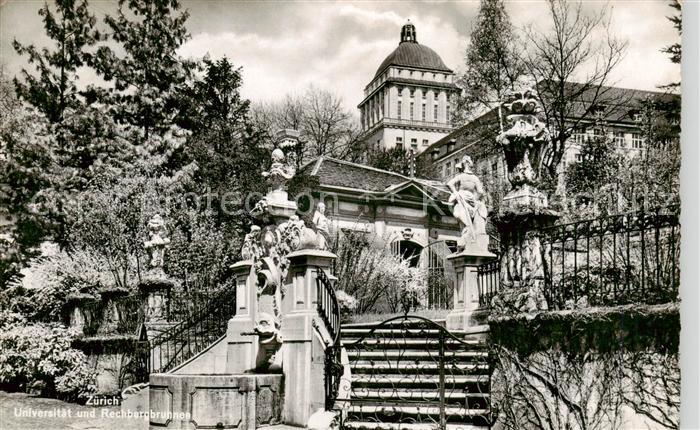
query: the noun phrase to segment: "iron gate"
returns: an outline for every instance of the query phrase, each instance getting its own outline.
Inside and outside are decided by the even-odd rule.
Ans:
[[[435,322],[419,316],[406,315],[389,319],[369,329],[358,327],[343,327],[343,347],[347,353],[347,358],[345,378],[350,374],[349,383],[341,383],[337,397],[329,402],[342,411],[341,428],[385,428],[379,423],[426,424],[439,429],[455,424],[490,426],[491,414],[489,393],[491,377],[490,355],[485,342],[460,339]]]

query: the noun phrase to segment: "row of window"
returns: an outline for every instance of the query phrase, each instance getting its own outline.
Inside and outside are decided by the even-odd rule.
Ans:
[[[415,104],[414,102],[410,102],[409,109],[409,119],[414,121]],[[424,102],[421,107],[421,118],[422,122],[427,120],[426,112],[427,112],[426,104]],[[402,110],[403,104],[401,100],[399,100],[397,106],[397,118],[402,120]],[[433,112],[432,121],[438,121],[438,106],[436,103],[433,107]],[[446,116],[448,123],[450,119],[450,107],[448,104],[446,107]]]
[[[644,137],[639,133],[630,133],[629,144],[625,132],[614,132],[609,136],[618,148],[626,148],[630,147],[634,149],[642,149],[644,145]],[[586,133],[579,132],[572,134],[570,141],[580,145],[590,140],[603,138],[604,136],[598,132]]]
[[[401,148],[405,147],[404,146],[403,137],[396,137],[396,147]],[[411,138],[410,140],[410,144],[412,149],[417,149],[418,147],[418,139],[416,138]],[[422,142],[423,147],[428,147],[429,143],[428,139],[423,139]]]

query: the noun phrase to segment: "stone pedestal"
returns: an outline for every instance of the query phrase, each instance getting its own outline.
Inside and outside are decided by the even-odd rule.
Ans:
[[[91,310],[94,306],[91,307],[88,305],[96,300],[92,295],[83,293],[69,294],[66,299],[65,312],[68,317],[68,323],[69,327],[77,330],[80,334],[84,334],[85,327],[91,320],[98,316],[92,315]]]
[[[229,320],[227,332],[227,372],[232,373],[238,373],[249,372],[255,369],[258,344],[256,336],[249,335],[253,332],[257,310],[257,289],[253,260],[243,260],[232,265],[233,274],[236,284],[236,315]]]
[[[119,323],[123,320],[123,316],[121,315],[116,303],[118,298],[128,295],[128,291],[124,289],[112,287],[114,288],[106,288],[100,291],[102,302],[104,307],[103,314],[103,320],[98,330],[98,334],[105,334],[116,333],[118,329]]]
[[[168,302],[174,282],[168,278],[162,271],[154,271],[146,274],[143,279],[139,284],[139,289],[144,297],[145,303],[145,317],[146,323],[156,323],[168,321]]]
[[[290,265],[287,278],[287,290],[282,302],[282,311],[283,365],[285,388],[283,415],[285,424],[305,427],[313,412],[324,407],[325,396],[324,389],[324,362],[326,343],[330,339],[324,339],[314,327],[315,324],[323,325],[318,315],[317,300],[316,271],[321,269],[330,274],[330,268],[336,257],[333,253],[321,250],[300,250],[288,254]]]
[[[149,429],[235,429],[248,430],[280,423],[283,382],[283,375],[185,375],[167,374],[152,374],[150,378],[149,395],[150,416]]]
[[[456,278],[453,297],[453,308],[446,318],[446,325],[448,330],[464,330],[478,323],[472,319],[473,313],[479,309],[479,297],[477,267],[495,259],[496,255],[483,248],[476,246],[468,246],[462,251],[447,257],[453,266],[456,274]]]

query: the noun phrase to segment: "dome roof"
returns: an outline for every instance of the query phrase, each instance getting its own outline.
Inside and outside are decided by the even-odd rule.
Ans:
[[[381,64],[377,70],[375,77],[381,73],[388,67],[392,65],[397,66],[403,66],[421,69],[434,70],[444,72],[453,72],[444,63],[438,54],[430,48],[424,45],[419,44],[416,40],[415,29],[413,25],[409,23],[402,28],[401,42],[397,48],[390,54],[386,58]]]

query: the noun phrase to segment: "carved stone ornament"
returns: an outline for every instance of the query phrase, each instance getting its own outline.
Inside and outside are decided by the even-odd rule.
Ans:
[[[270,186],[270,191],[279,191],[281,190],[286,191],[287,182],[295,175],[295,169],[288,161],[282,149],[276,148],[272,153],[272,163],[270,169],[267,171],[261,174],[268,179]]]
[[[544,151],[551,140],[547,126],[538,117],[541,109],[535,93],[530,89],[508,93],[502,105],[506,112],[509,128],[496,138],[502,148],[506,161],[511,189],[504,197],[496,221],[501,237],[501,243],[504,250],[500,264],[500,281],[501,289],[492,302],[495,313],[531,313],[548,309],[544,294],[545,271],[542,255],[549,251],[541,246],[540,228],[550,225],[559,215],[549,208],[546,196],[537,187],[538,183],[539,169]]]
[[[165,250],[170,243],[170,239],[167,236],[167,230],[163,219],[158,213],[150,219],[148,223],[149,239],[144,242],[144,246],[150,253],[150,267],[153,269],[162,269],[164,264],[164,256]]]
[[[506,95],[502,106],[506,113],[506,120],[509,128],[497,137],[497,141],[501,146],[504,153],[508,171],[508,178],[513,189],[505,196],[503,202],[506,208],[512,208],[529,206],[540,207],[547,207],[546,196],[536,188],[544,148],[550,141],[550,134],[546,124],[538,118],[541,108],[534,91],[530,89],[520,91],[514,91]]]

